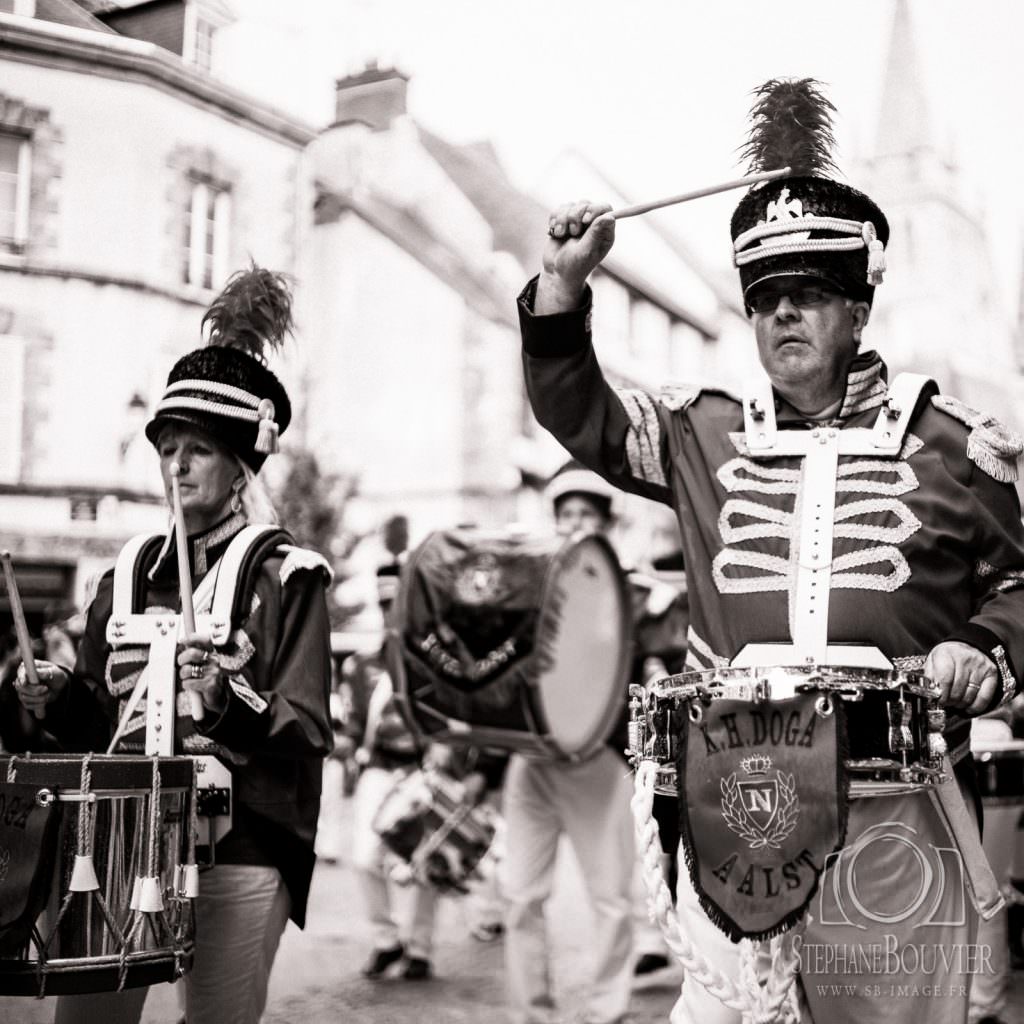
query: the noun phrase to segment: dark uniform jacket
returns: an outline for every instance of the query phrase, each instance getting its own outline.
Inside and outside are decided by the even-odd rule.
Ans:
[[[671,505],[677,512],[688,582],[691,626],[687,664],[695,669],[726,665],[749,643],[789,643],[788,599],[797,536],[801,459],[789,456],[754,461],[744,452],[742,404],[735,396],[712,390],[656,395],[637,390],[615,390],[606,382],[595,359],[590,336],[590,295],[581,309],[546,317],[531,313],[535,282],[519,298],[527,388],[537,418],[576,458],[622,489]],[[1000,695],[1019,687],[1024,664],[1024,534],[1018,497],[1012,485],[1021,444],[1017,436],[931,387],[919,400],[897,459],[840,455],[828,629],[829,644],[873,644],[898,667],[920,669],[932,647],[945,640],[961,640],[987,653],[1000,668]],[[886,392],[886,369],[875,353],[863,353],[851,367],[845,401],[835,424],[841,429],[873,426]],[[778,430],[809,427],[799,414],[776,395]],[[951,746],[965,740],[969,723],[953,714],[947,732]]]
[[[216,845],[215,862],[268,865],[278,867],[292,897],[292,918],[302,927],[315,856],[313,851],[321,788],[322,763],[333,742],[328,706],[330,683],[329,627],[324,588],[329,573],[323,559],[311,552],[283,545],[266,554],[253,572],[229,644],[215,655],[229,681],[227,707],[219,716],[208,711],[200,723],[192,724],[186,699],[179,694],[175,753],[215,753],[231,768],[233,791],[232,830]],[[101,578],[69,685],[48,711],[47,724],[70,751],[105,751],[145,659],[145,648],[111,651],[104,636],[112,607],[113,575],[113,571]],[[141,565],[142,605],[148,611],[181,609],[173,544],[165,544]],[[246,522],[234,515],[203,534],[189,537],[194,587],[210,571]],[[144,699],[118,747],[118,752],[143,752]]]

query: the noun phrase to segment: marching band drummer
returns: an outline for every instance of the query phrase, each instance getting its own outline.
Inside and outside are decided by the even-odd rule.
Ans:
[[[970,719],[1014,698],[1024,671],[1024,532],[1013,482],[1023,445],[1019,436],[920,379],[888,377],[879,355],[860,349],[884,266],[887,221],[869,197],[828,177],[831,106],[811,82],[771,81],[758,90],[750,152],[756,171],[791,166],[789,177],[749,190],[732,216],[732,234],[744,301],[767,378],[743,398],[721,390],[617,391],[604,380],[591,343],[591,293],[586,280],[615,242],[615,221],[605,204],[573,202],[552,213],[541,273],[519,299],[527,386],[537,419],[576,457],[621,488],[672,505],[677,512],[689,582],[691,625],[688,665],[693,668],[814,662],[922,669],[939,684],[947,718],[945,742],[965,787],[973,770],[965,745]],[[808,916],[799,963],[806,1021],[962,1023],[972,974],[987,969],[983,951],[973,943],[977,919],[965,886],[987,913],[998,903],[961,790],[951,784],[934,788],[935,801],[917,792],[852,801],[844,850],[817,884],[832,900],[826,917],[808,881]],[[716,967],[738,976],[738,947],[712,924],[681,870],[679,912],[682,930]],[[689,976],[671,1020],[715,1024],[740,1019]],[[723,849],[717,880],[699,872],[702,900],[713,884],[745,894],[746,876],[734,877]],[[959,846],[965,870],[940,892],[938,849]],[[765,885],[756,894],[767,906],[779,893]],[[732,837],[731,852],[745,856],[747,840]],[[904,841],[877,837],[883,823]],[[913,905],[926,873],[931,888]]]
[[[291,418],[289,396],[266,364],[266,351],[280,344],[291,327],[290,295],[282,277],[255,266],[234,276],[204,316],[210,343],[178,359],[146,434],[155,447],[168,497],[172,494],[171,464],[177,462],[189,560],[198,605],[203,582],[229,575],[224,555],[233,544],[258,533],[259,538],[238,554],[229,640],[215,649],[206,635],[187,635],[177,654],[175,753],[214,754],[232,773],[232,827],[215,845],[214,867],[200,874],[194,967],[186,977],[187,1024],[256,1024],[265,1006],[269,973],[288,918],[303,926],[312,871],[323,759],[333,743],[328,711],[330,671],[329,628],[324,590],[331,572],[320,555],[295,547],[283,530],[243,531],[248,524],[275,524],[276,516],[257,475]],[[19,688],[24,707],[45,713],[45,725],[72,751],[105,751],[119,722],[117,752],[143,752],[146,718],[143,701],[122,721],[135,684],[150,655],[148,647],[109,646],[105,631],[113,610],[114,572],[102,577],[73,671],[39,661],[40,685]],[[174,530],[143,545],[129,572],[139,606],[150,612],[181,608]],[[140,1020],[147,989],[59,998],[56,1014],[58,1024]],[[201,718],[189,702],[195,693],[201,698]]]
[[[439,890],[415,881],[408,888],[408,922],[398,921],[394,897],[399,886],[389,876],[387,847],[372,825],[378,812],[396,783],[420,766],[425,752],[396,707],[392,682],[385,665],[382,647],[369,654],[352,654],[342,666],[343,679],[351,691],[352,706],[344,727],[360,775],[355,787],[352,845],[352,863],[359,876],[361,897],[373,935],[373,948],[361,971],[367,979],[381,979],[392,966],[401,963],[402,978],[414,981],[427,980],[432,974],[431,958]],[[399,562],[381,564],[377,571],[378,602],[386,621],[398,592]]]
[[[507,826],[506,855],[502,870],[506,910],[506,974],[514,1024],[547,1024],[557,1019],[551,984],[551,963],[544,909],[552,891],[559,838],[567,835],[579,860],[592,913],[590,974],[583,1017],[587,1024],[617,1024],[626,1018],[631,993],[633,940],[631,886],[636,858],[629,808],[631,786],[621,753],[626,744],[624,717],[621,730],[588,759],[578,762],[530,760],[518,753],[511,756],[506,774],[503,807]],[[551,502],[557,533],[567,537],[580,530],[607,533],[613,523],[613,489],[600,476],[571,461],[554,474],[544,493]],[[623,681],[623,709],[627,700]]]

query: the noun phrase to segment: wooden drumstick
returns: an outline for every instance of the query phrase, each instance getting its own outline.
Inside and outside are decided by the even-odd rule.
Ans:
[[[179,478],[181,470],[178,462],[172,462],[169,467],[171,481],[172,499],[182,615],[184,622],[186,633],[193,634],[197,632],[191,576],[191,569],[188,555],[187,538],[180,488]],[[200,721],[204,716],[204,707],[200,694],[188,690],[191,715],[194,721]]]
[[[615,220],[639,215],[653,210],[757,183],[771,180],[789,175],[791,171],[791,167],[784,167],[779,169],[745,176],[722,183],[685,193],[645,203],[637,204],[611,211],[611,217]]]
[[[40,682],[32,648],[32,642],[25,617],[15,576],[10,552],[6,550],[0,553],[7,588],[20,652],[28,684],[39,686]],[[36,719],[43,719],[45,713],[42,708],[35,708],[34,712]]]

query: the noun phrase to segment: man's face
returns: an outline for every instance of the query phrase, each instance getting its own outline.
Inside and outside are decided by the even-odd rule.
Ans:
[[[828,284],[818,279],[798,276],[786,276],[768,280],[751,293],[748,300],[753,308],[752,318],[760,360],[772,382],[784,392],[791,389],[831,391],[846,378],[848,368],[856,354],[862,329],[866,323],[870,307],[864,302],[856,302],[831,291]]]

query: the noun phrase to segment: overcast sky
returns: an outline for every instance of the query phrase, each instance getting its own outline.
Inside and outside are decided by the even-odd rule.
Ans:
[[[455,143],[491,139],[514,181],[527,190],[562,149],[577,149],[602,169],[623,192],[640,201],[734,177],[752,87],[772,76],[810,76],[824,81],[837,108],[838,164],[852,180],[855,159],[871,150],[895,0],[704,0],[517,0],[230,0],[240,21],[223,33],[220,71],[240,85],[321,126],[333,117],[333,80],[375,57],[410,74],[409,107],[414,118]],[[1017,0],[909,0],[921,72],[931,101],[930,120],[935,139],[962,165],[966,195],[988,221],[1004,301],[1015,309],[1024,239],[1024,132],[1021,115],[1024,82],[1018,45],[1024,37],[1024,4]],[[708,262],[728,265],[728,216],[739,195],[734,193],[656,214],[703,251]]]

